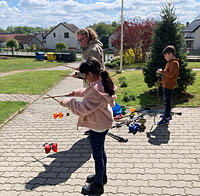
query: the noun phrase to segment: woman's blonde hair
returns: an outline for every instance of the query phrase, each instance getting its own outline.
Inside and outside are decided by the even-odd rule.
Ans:
[[[84,29],[80,29],[76,32],[76,36],[77,34],[86,35],[84,36],[89,37],[89,40],[94,40],[98,39],[98,36],[96,32],[91,28],[88,28]]]

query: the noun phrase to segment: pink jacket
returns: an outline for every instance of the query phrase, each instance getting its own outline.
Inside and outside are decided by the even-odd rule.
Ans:
[[[94,130],[98,130],[98,132],[102,132],[112,127],[113,119],[113,113],[112,108],[115,105],[114,98],[116,98],[116,95],[111,96],[108,94],[104,92],[104,88],[101,79],[100,79],[95,82],[91,83],[90,87],[86,88],[80,88],[76,90],[75,91],[75,96],[78,97],[83,97],[83,101],[78,101],[74,98],[65,98],[63,101],[62,106],[67,107],[75,114],[79,116],[77,126],[85,127],[90,128]]]

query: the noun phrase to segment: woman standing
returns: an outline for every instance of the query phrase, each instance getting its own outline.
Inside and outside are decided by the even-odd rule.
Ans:
[[[91,57],[94,57],[100,61],[103,69],[104,69],[103,51],[102,46],[103,48],[103,44],[98,40],[98,36],[96,32],[91,28],[87,28],[85,29],[80,29],[76,32],[77,38],[82,48],[82,56],[83,60],[86,60]],[[73,76],[73,77],[78,78],[84,78],[82,74],[80,72],[76,72]],[[87,87],[89,86],[89,82],[85,82],[83,79],[83,87]],[[79,70],[79,67],[77,67],[77,70]]]

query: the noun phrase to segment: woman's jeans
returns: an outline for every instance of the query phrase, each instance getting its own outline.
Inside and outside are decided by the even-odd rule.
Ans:
[[[173,90],[162,87],[163,95],[164,100],[165,108],[164,114],[165,118],[169,118],[169,117],[171,110],[171,99]]]
[[[104,146],[105,141],[105,137],[108,131],[108,130],[105,131],[101,133],[90,130],[89,139],[90,137],[90,142],[92,150],[93,157],[95,162],[95,182],[98,184],[103,184],[103,176],[106,172],[106,168],[107,158]]]

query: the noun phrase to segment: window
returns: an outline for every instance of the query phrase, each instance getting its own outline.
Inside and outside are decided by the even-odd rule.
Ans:
[[[53,37],[56,37],[56,33],[53,33]]]
[[[67,32],[64,33],[64,38],[69,38],[69,33]]]

